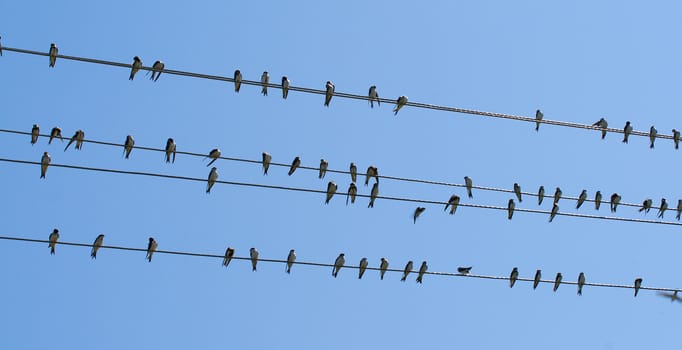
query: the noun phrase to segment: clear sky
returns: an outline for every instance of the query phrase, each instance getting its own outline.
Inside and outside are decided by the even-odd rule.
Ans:
[[[47,51],[53,41],[64,54],[130,63],[137,54],[147,66],[161,58],[166,68],[229,76],[239,67],[245,79],[258,80],[265,69],[276,83],[286,74],[294,85],[322,89],[330,79],[338,92],[363,94],[374,84],[383,98],[406,95],[413,101],[529,116],[540,107],[546,118],[590,124],[603,117],[619,129],[628,119],[637,130],[682,128],[677,111],[682,76],[678,1],[595,1],[358,2],[177,2],[0,2],[2,46]],[[679,346],[679,307],[646,290],[633,299],[632,290],[588,287],[577,297],[575,285],[562,285],[555,294],[548,283],[534,291],[528,282],[509,288],[506,281],[426,276],[422,285],[391,272],[382,282],[374,270],[358,281],[356,270],[345,269],[332,279],[331,269],[296,265],[288,276],[282,264],[262,262],[254,273],[248,261],[233,261],[226,270],[217,259],[159,255],[148,264],[141,252],[103,250],[91,261],[88,248],[60,246],[52,257],[47,245],[0,241],[2,349],[240,348],[348,349],[353,348],[576,348],[632,349],[655,345],[660,348]],[[305,166],[317,166],[324,157],[333,169],[345,170],[352,161],[363,171],[373,163],[381,174],[460,183],[467,174],[479,185],[508,188],[517,181],[525,192],[560,187],[566,195],[619,192],[627,203],[666,197],[673,208],[682,194],[678,186],[680,153],[669,140],[658,140],[653,151],[642,136],[621,144],[622,136],[546,125],[535,133],[534,124],[406,107],[395,117],[387,103],[371,109],[365,101],[334,98],[327,109],[323,96],[291,92],[285,101],[277,89],[265,97],[256,86],[244,86],[237,95],[232,84],[165,74],[154,84],[141,72],[130,82],[128,69],[62,60],[49,69],[47,57],[4,52],[0,64],[3,87],[1,128],[28,131],[35,122],[43,132],[60,125],[66,138],[82,128],[87,138],[120,143],[131,133],[139,146],[164,147],[167,137],[176,139],[178,150],[205,153],[218,146],[225,156],[256,159],[266,150],[281,164],[300,156]],[[565,280],[574,281],[582,270],[591,282],[627,284],[642,276],[645,286],[681,287],[677,259],[682,241],[679,227],[559,216],[550,224],[546,215],[517,213],[510,222],[504,212],[461,207],[453,217],[430,204],[415,225],[411,220],[415,204],[380,200],[369,210],[366,197],[347,207],[340,196],[325,205],[321,194],[218,185],[207,196],[204,183],[53,168],[40,180],[38,166],[1,163],[3,212],[0,234],[43,239],[58,227],[63,241],[89,243],[104,232],[106,244],[145,248],[149,236],[155,237],[161,249],[221,254],[229,244],[240,257],[256,246],[262,258],[284,259],[295,248],[299,260],[330,263],[343,251],[349,265],[366,256],[374,268],[384,256],[394,268],[427,260],[431,271],[455,271],[457,266],[472,265],[474,273],[507,276],[514,266],[527,278],[540,268],[547,279],[562,271]],[[63,152],[65,143],[42,140],[32,147],[27,136],[0,134],[0,157],[37,161],[46,150],[57,163],[206,178],[209,170],[199,158],[178,155],[175,164],[165,164],[162,154],[134,149],[129,160],[122,157],[122,149],[90,144]],[[330,173],[321,181],[314,171],[299,171],[288,177],[285,168],[275,167],[264,177],[258,164],[216,161],[221,180],[321,189],[332,179],[345,192],[350,176]],[[468,200],[463,189],[381,180],[381,195],[444,201],[456,193],[467,203],[505,206],[511,195],[478,191]],[[632,208],[622,207],[618,216],[653,219]],[[598,212],[588,203],[576,212],[609,215],[605,205]],[[538,209],[535,199],[528,197],[516,207]],[[561,200],[561,211],[575,212],[574,203]],[[539,208],[550,210],[550,199]]]

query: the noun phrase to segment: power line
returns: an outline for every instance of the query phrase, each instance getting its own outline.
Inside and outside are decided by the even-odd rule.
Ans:
[[[415,102],[408,102],[405,104],[412,107],[488,117],[546,124],[574,128],[601,131],[603,130],[598,126],[569,122],[545,119],[539,121],[532,117],[482,111]],[[211,75],[177,70],[163,69],[162,72],[166,74],[229,82],[234,82],[233,78],[215,75]],[[71,60],[125,68],[132,68],[132,64],[109,61],[76,56],[56,55],[59,59]],[[49,53],[3,46],[2,49],[6,51],[41,56],[49,56]],[[312,94],[325,95],[327,91],[323,90],[302,87],[290,86],[288,90]],[[344,98],[369,101],[369,96],[346,93],[334,92],[332,96]],[[277,84],[264,84],[259,81],[246,80],[242,80],[241,83],[246,85],[263,86],[265,85],[270,88],[281,89],[281,86]],[[649,137],[649,132],[632,130],[630,135],[645,137]],[[382,98],[377,99],[383,103],[396,104],[397,100]],[[624,129],[606,128],[606,131],[614,133],[624,133]],[[673,135],[663,134],[657,134],[656,138],[669,139],[673,139]],[[141,70],[153,71],[152,67],[142,66]]]
[[[175,175],[134,171],[90,167],[62,164],[51,163],[49,167],[55,167],[91,171],[144,176],[157,177],[181,180],[201,182],[207,182],[207,179]],[[682,226],[682,223],[666,221],[660,221],[618,217],[613,217],[562,212],[558,212],[554,215],[584,218],[643,223]],[[283,186],[269,185],[253,183],[240,182],[217,180],[216,183],[229,185],[251,187],[313,193],[326,194],[326,190],[321,190]],[[437,205],[445,205],[449,202],[409,198],[382,196],[377,196],[376,199]],[[458,206],[482,209],[487,209],[507,211],[506,207],[465,203],[459,203]],[[3,158],[0,158],[0,162],[35,165],[42,165],[38,162]],[[514,212],[523,212],[549,215],[551,211],[520,208],[516,208]],[[369,198],[372,196],[358,193],[357,197]],[[336,192],[335,196],[344,196],[348,194],[344,192]]]
[[[509,277],[487,275],[454,273],[450,272],[445,272],[425,271],[425,275],[497,280],[509,280]],[[156,250],[153,254],[163,254],[221,259],[225,259],[225,256],[216,254],[165,250]],[[627,285],[606,283],[589,282],[585,281],[584,286],[627,289],[634,289],[634,285]],[[18,241],[41,244],[49,244],[49,240],[35,239],[10,236],[0,236],[0,240]],[[106,249],[141,252],[147,252],[146,248],[140,248],[106,245],[102,245],[99,249]],[[334,263],[309,262],[297,260],[292,264],[319,267],[334,268]],[[641,286],[639,290],[664,291],[673,292],[682,290],[670,288]],[[70,242],[58,241],[56,245],[74,246],[91,248],[92,244]],[[258,262],[287,264],[287,259],[264,259],[259,257]],[[403,274],[404,269],[386,268],[387,272]],[[517,281],[534,283],[534,278],[530,278],[518,277]],[[342,269],[353,269],[358,270],[361,266],[344,264]],[[234,256],[230,259],[237,260],[243,260],[250,261],[251,257],[244,257]],[[566,281],[562,280],[560,284],[574,285],[578,285],[578,281]],[[554,284],[555,280],[539,279],[540,283]],[[381,271],[379,267],[368,266],[365,270],[372,271]],[[412,273],[418,272],[411,269]]]

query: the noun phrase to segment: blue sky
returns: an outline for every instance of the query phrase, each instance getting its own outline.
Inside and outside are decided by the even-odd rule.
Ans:
[[[103,3],[7,2],[0,4],[2,45],[44,51],[55,41],[61,53],[129,63],[136,54],[148,65],[161,58],[168,68],[228,76],[238,67],[246,79],[257,80],[266,69],[275,83],[286,74],[294,85],[321,89],[331,79],[339,92],[364,94],[374,84],[383,98],[406,95],[413,101],[529,116],[540,107],[547,118],[590,124],[604,116],[614,128],[630,120],[637,130],[682,128],[675,111],[682,76],[678,2],[491,2],[299,2],[207,3],[129,2]],[[679,307],[645,290],[635,300],[631,290],[587,287],[579,298],[573,285],[564,285],[554,294],[546,283],[534,291],[527,282],[510,289],[505,281],[426,276],[422,285],[390,273],[382,282],[373,270],[359,281],[354,270],[343,270],[335,280],[328,269],[296,265],[288,276],[283,265],[262,263],[254,274],[246,261],[234,261],[226,271],[217,259],[158,255],[148,264],[143,253],[103,250],[93,262],[86,248],[60,246],[52,257],[47,246],[5,241],[0,242],[3,287],[2,348],[92,348],[150,347],[172,349],[232,346],[242,348],[409,348],[575,347],[577,343],[603,348],[635,348],[649,345],[654,337],[661,348],[676,345]],[[467,174],[479,185],[509,188],[517,181],[527,191],[560,186],[565,195],[577,196],[582,190],[620,193],[626,203],[665,197],[673,206],[682,195],[676,187],[679,154],[668,140],[659,140],[651,151],[646,138],[635,137],[626,146],[615,133],[601,140],[597,132],[543,125],[536,134],[533,124],[405,107],[396,117],[388,104],[371,110],[364,101],[335,98],[327,109],[322,96],[291,92],[285,101],[277,89],[264,98],[258,87],[244,86],[238,95],[229,83],[165,75],[153,84],[141,72],[131,83],[128,69],[59,60],[51,70],[46,57],[4,52],[0,64],[4,84],[2,128],[28,131],[35,122],[45,131],[59,125],[67,138],[81,128],[88,138],[120,143],[131,133],[139,146],[163,147],[168,136],[175,138],[179,150],[203,153],[217,147],[227,156],[256,159],[267,150],[276,162],[289,163],[297,155],[310,167],[327,158],[332,169],[346,169],[352,161],[362,170],[374,163],[381,174],[461,183]],[[547,279],[560,272],[571,282],[584,270],[588,281],[627,284],[641,276],[646,286],[680,287],[674,260],[682,243],[678,227],[562,217],[549,224],[545,215],[517,213],[510,222],[502,212],[461,207],[454,216],[444,214],[441,206],[429,206],[416,225],[412,223],[413,204],[380,200],[369,210],[365,198],[348,208],[340,196],[324,206],[324,195],[217,185],[208,196],[203,183],[51,168],[43,181],[36,166],[3,163],[3,217],[0,234],[44,239],[57,226],[64,241],[89,243],[102,232],[108,244],[143,248],[153,235],[162,249],[222,254],[230,244],[240,257],[256,246],[263,258],[283,259],[293,247],[300,260],[332,263],[341,251],[353,265],[366,256],[374,268],[384,256],[396,267],[427,260],[431,271],[454,271],[458,265],[473,265],[475,273],[506,276],[517,265],[522,277],[531,277],[539,267]],[[209,169],[201,159],[179,155],[174,165],[164,163],[162,154],[137,150],[124,160],[120,149],[86,143],[81,152],[42,139],[32,147],[28,137],[1,134],[0,157],[38,161],[45,150],[59,163],[206,178]],[[264,177],[259,166],[218,160],[220,180],[322,189],[333,179],[345,191],[349,177],[331,173],[322,181],[314,171],[298,171],[289,178],[284,168],[274,168]],[[467,203],[506,206],[509,194],[475,191],[471,201],[462,189],[381,180],[381,195],[444,201],[456,193]],[[621,208],[617,215],[642,218],[635,208]],[[610,215],[588,204],[577,212]],[[516,207],[539,208],[529,197]],[[568,200],[560,202],[562,211],[575,212]]]

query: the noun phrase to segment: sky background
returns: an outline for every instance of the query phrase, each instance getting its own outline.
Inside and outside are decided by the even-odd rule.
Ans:
[[[8,1],[0,3],[2,45],[46,52],[54,41],[62,54],[130,63],[136,54],[147,67],[160,58],[168,68],[230,77],[238,67],[246,79],[258,80],[265,69],[275,84],[286,74],[294,85],[321,89],[331,79],[339,92],[363,94],[374,84],[383,98],[407,95],[411,101],[529,116],[539,107],[549,119],[591,124],[603,116],[618,129],[629,119],[637,130],[682,128],[677,112],[682,55],[679,43],[681,3],[669,1],[575,1],[565,4],[536,1],[416,2],[170,2]],[[572,348],[582,344],[605,349],[635,349],[656,343],[660,349],[679,345],[679,307],[646,290],[633,299],[632,290],[586,287],[581,298],[572,284],[553,292],[549,284],[518,283],[512,290],[505,281],[425,276],[422,286],[390,272],[382,282],[374,270],[358,281],[356,270],[343,269],[335,280],[330,269],[296,265],[288,276],[282,264],[262,263],[254,274],[248,261],[233,261],[226,270],[219,259],[158,255],[148,264],[141,252],[102,250],[93,262],[87,248],[60,246],[52,257],[46,245],[0,240],[3,307],[1,349],[70,348],[298,348],[302,349],[395,348]],[[218,146],[225,156],[258,159],[265,150],[283,164],[300,155],[305,166],[317,166],[324,157],[333,169],[345,170],[354,161],[362,172],[373,163],[380,174],[461,183],[467,174],[477,185],[510,188],[516,182],[532,193],[542,184],[550,195],[557,185],[568,195],[620,192],[625,203],[666,197],[673,208],[682,194],[678,187],[680,151],[673,150],[672,141],[659,139],[650,151],[647,138],[633,137],[627,146],[616,133],[601,140],[598,132],[543,125],[538,133],[530,123],[405,107],[396,117],[387,103],[371,110],[365,101],[334,98],[326,109],[323,96],[291,92],[286,101],[275,88],[265,98],[256,86],[244,86],[237,95],[232,84],[165,74],[154,84],[141,71],[131,83],[128,69],[63,60],[48,68],[48,58],[4,51],[0,64],[3,83],[1,128],[28,131],[37,122],[44,133],[60,125],[66,138],[81,128],[88,139],[122,143],[130,133],[138,146],[161,147],[173,136],[179,150],[204,153]],[[642,276],[645,286],[682,287],[676,261],[682,241],[679,227],[559,216],[550,224],[546,215],[518,213],[509,222],[505,212],[461,207],[453,217],[430,204],[415,225],[411,221],[415,204],[380,200],[369,210],[366,197],[347,207],[340,195],[324,206],[324,195],[219,185],[207,196],[204,183],[53,168],[40,180],[38,166],[2,163],[4,206],[0,234],[46,240],[53,228],[59,228],[62,241],[91,243],[100,232],[106,234],[105,244],[145,248],[149,235],[156,238],[160,249],[222,254],[229,244],[243,257],[255,246],[263,258],[284,259],[293,247],[301,261],[332,263],[341,251],[354,266],[365,256],[375,268],[385,256],[393,269],[427,260],[431,271],[455,271],[457,266],[473,265],[475,273],[506,276],[516,265],[522,277],[532,277],[537,268],[550,280],[558,272],[573,282],[582,270],[591,282],[627,284]],[[161,153],[134,150],[126,161],[118,148],[85,143],[81,152],[42,138],[32,147],[27,136],[0,134],[0,157],[36,161],[48,150],[56,163],[206,178],[209,169],[200,158],[178,155],[175,164],[166,164]],[[332,179],[345,192],[350,176],[332,173],[320,181],[316,172],[299,170],[290,178],[285,168],[273,167],[265,177],[259,165],[218,160],[220,180],[321,189]],[[380,195],[445,201],[455,193],[466,203],[506,206],[510,194],[478,191],[468,200],[463,189],[381,180]],[[590,202],[577,212],[611,216],[605,204],[598,213]],[[636,208],[621,207],[617,215],[642,219]],[[528,197],[516,207],[537,209],[536,199]],[[575,212],[574,204],[562,199],[560,211]],[[539,208],[550,210],[551,199]]]

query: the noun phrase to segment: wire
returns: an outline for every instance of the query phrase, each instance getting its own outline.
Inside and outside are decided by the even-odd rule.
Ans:
[[[427,271],[423,274],[428,275],[498,280],[509,280],[509,277],[498,276],[444,272]],[[224,259],[225,255],[181,251],[157,250],[153,254],[164,254],[186,256]],[[627,289],[634,289],[634,285],[626,285],[607,283],[586,282],[583,284],[586,286]],[[0,240],[19,241],[32,243],[49,244],[49,240],[36,239],[8,236],[0,236]],[[147,252],[146,248],[137,248],[120,246],[102,245],[99,249],[106,249],[141,252]],[[321,267],[334,268],[335,264],[326,263],[297,261],[292,264]],[[682,290],[670,288],[641,286],[639,290],[664,291],[673,292]],[[84,247],[91,248],[92,244],[57,241],[57,245]],[[286,264],[288,260],[276,259],[264,259],[259,257],[257,262],[276,263]],[[403,269],[389,268],[385,271],[395,273],[404,273]],[[533,278],[518,277],[517,281],[526,282],[534,282]],[[574,285],[578,285],[578,282],[562,280],[561,284]],[[354,265],[345,265],[344,263],[343,268],[350,269],[358,269],[361,267]],[[554,280],[539,279],[539,283],[544,283],[555,284]],[[243,257],[235,256],[231,259],[238,260],[251,260],[251,257]],[[376,271],[380,271],[380,268],[367,266],[365,270]],[[414,269],[410,272],[416,272]]]
[[[522,121],[534,123],[539,123],[573,128],[602,131],[598,126],[562,121],[545,119],[539,121],[532,117],[482,111],[415,102],[408,102],[405,105],[418,108],[444,111],[464,114]],[[164,69],[163,73],[167,74],[222,81],[229,82],[234,82],[234,78],[183,71]],[[109,61],[75,56],[57,55],[61,59],[70,60],[127,68],[132,68],[132,64]],[[6,51],[34,55],[45,56],[49,56],[49,53],[3,46],[2,49]],[[290,86],[288,90],[306,93],[322,95],[326,94],[325,90],[314,89],[310,88]],[[369,101],[368,96],[337,92],[334,92],[333,96],[344,98]],[[243,80],[240,82],[246,85],[263,86],[265,85],[271,88],[281,89],[281,86],[277,84],[264,84],[259,81]],[[635,136],[650,137],[648,132],[632,130],[631,135]],[[377,99],[382,103],[397,104],[397,100],[382,98]],[[673,139],[673,135],[661,134],[657,134],[656,138],[669,139]],[[624,129],[608,128],[605,130],[615,133],[624,133]],[[142,66],[141,70],[153,71],[153,67],[148,67]]]
[[[157,177],[181,180],[201,182],[207,182],[207,179],[183,176],[143,172],[101,168],[51,163],[49,167],[55,167],[91,171]],[[616,217],[612,217],[572,213],[564,213],[558,212],[554,215],[607,220],[679,226],[682,226],[682,223],[666,221],[661,221]],[[273,189],[311,193],[326,194],[326,190],[321,190],[302,188],[251,183],[217,180],[216,183],[229,185]],[[378,196],[375,199],[438,205],[444,205],[448,202],[398,197]],[[506,211],[506,207],[465,203],[459,203],[458,206],[485,209],[499,210]],[[4,162],[34,165],[42,165],[39,162],[2,158],[0,158],[0,162]],[[516,208],[514,212],[523,212],[541,214],[550,214],[550,211],[532,209]],[[357,197],[369,198],[372,196],[357,193]],[[336,192],[335,195],[342,196],[349,194],[344,192]]]

